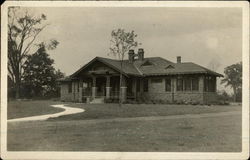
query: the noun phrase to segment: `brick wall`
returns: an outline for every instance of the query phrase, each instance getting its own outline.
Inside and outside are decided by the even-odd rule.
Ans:
[[[192,102],[196,102],[203,103],[203,93],[197,92],[176,92],[175,94],[174,92],[174,97],[173,99],[177,102],[188,102],[186,103]]]
[[[165,77],[158,78],[149,78],[149,85],[148,92],[145,92],[137,93],[137,96],[140,97],[150,100],[162,100],[168,102],[197,102],[202,103],[204,102],[203,89],[203,77],[200,77],[199,82],[199,91],[183,91],[185,92],[179,91],[181,92],[176,91],[176,78],[174,77],[171,78],[171,92],[166,92],[165,89]],[[158,79],[160,78],[161,80],[162,81],[155,82],[151,79]],[[208,95],[210,96],[206,99],[210,99],[211,95]],[[143,90],[144,89],[140,90],[143,91]]]
[[[218,99],[217,93],[215,92],[204,92],[204,102],[205,104],[209,103],[213,103],[217,101]]]

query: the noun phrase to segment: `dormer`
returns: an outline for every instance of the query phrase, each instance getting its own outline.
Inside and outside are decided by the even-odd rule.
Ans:
[[[174,69],[174,66],[170,64],[170,66],[169,64],[166,68],[165,66],[165,69]]]
[[[143,66],[150,66],[155,65],[148,60],[146,61],[142,64],[140,65]]]

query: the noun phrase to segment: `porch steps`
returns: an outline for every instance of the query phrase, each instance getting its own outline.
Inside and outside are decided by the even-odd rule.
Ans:
[[[94,98],[91,102],[90,100],[90,104],[100,104],[104,103],[104,98]]]

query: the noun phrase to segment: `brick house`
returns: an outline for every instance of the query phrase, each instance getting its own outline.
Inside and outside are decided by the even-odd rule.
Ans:
[[[150,100],[162,100],[168,102],[191,102],[208,103],[216,99],[216,77],[222,77],[222,75],[206,68],[191,62],[181,62],[181,57],[177,56],[177,62],[175,63],[160,57],[154,57],[144,58],[144,49],[139,49],[136,55],[133,49],[128,52],[128,60],[123,60],[123,68],[121,71],[121,64],[119,60],[97,57],[82,67],[70,76],[60,80],[61,90],[61,101],[69,101],[82,102],[89,98],[92,100],[99,98],[114,99],[119,99],[120,96],[122,101],[126,101],[126,99],[137,99],[142,98]],[[120,71],[122,74],[122,84],[120,88],[120,84]]]

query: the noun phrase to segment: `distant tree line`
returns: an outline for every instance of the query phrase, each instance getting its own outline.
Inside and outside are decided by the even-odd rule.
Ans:
[[[23,98],[46,97],[55,97],[59,96],[59,88],[56,80],[60,78],[64,77],[64,75],[60,70],[56,70],[53,66],[54,60],[49,57],[46,51],[55,49],[59,43],[57,40],[53,39],[48,42],[41,42],[35,45],[35,41],[37,37],[43,30],[48,24],[42,24],[46,21],[46,17],[43,13],[39,16],[31,15],[28,11],[24,11],[17,7],[10,7],[8,11],[8,96],[11,98]]]

